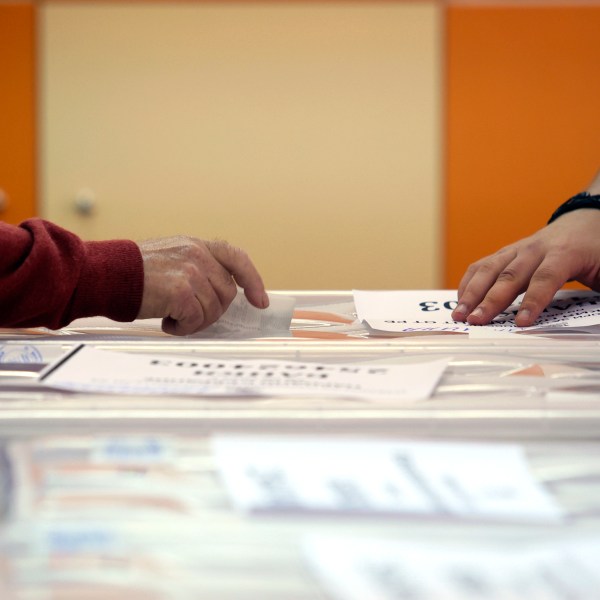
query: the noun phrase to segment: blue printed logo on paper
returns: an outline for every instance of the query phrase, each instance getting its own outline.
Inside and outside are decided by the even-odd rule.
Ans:
[[[43,363],[43,357],[37,346],[25,344],[27,345],[0,345],[0,363],[24,363],[28,364],[33,363]]]
[[[97,446],[92,453],[92,460],[97,463],[110,464],[152,464],[165,463],[171,461],[174,456],[174,448],[165,440],[152,437],[145,437],[143,438],[110,438],[99,441]]]
[[[47,532],[45,541],[47,548],[51,553],[73,554],[114,551],[117,539],[114,532],[106,529],[94,528],[83,526],[79,528],[57,528],[51,529]]]

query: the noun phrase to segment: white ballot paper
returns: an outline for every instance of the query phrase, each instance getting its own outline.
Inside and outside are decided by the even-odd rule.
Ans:
[[[399,365],[376,363],[335,363],[331,364],[260,359],[242,360],[161,354],[136,354],[102,350],[89,346],[81,345],[72,352],[47,368],[40,375],[40,382],[48,387],[84,392],[135,394],[161,394],[226,396],[258,396],[271,395],[360,398],[394,401],[421,400],[430,396],[448,363],[447,359]]]
[[[306,538],[303,547],[308,562],[328,592],[337,600],[465,600],[471,598],[490,600],[525,600],[592,599],[598,596],[600,589],[600,576],[598,570],[598,558],[600,554],[600,539],[573,540],[568,542],[552,541],[546,544],[498,546],[487,544],[458,545],[397,541],[315,536]]]
[[[476,329],[481,337],[481,330],[490,330],[496,332],[547,332],[583,330],[591,333],[600,330],[600,294],[589,291],[560,291],[532,327],[516,327],[514,320],[520,303],[521,297],[496,318],[491,324],[484,326],[472,326],[452,320],[451,314],[457,305],[457,290],[446,290],[372,291],[354,290],[353,294],[358,320],[365,323],[372,329],[377,331],[395,333],[432,332],[468,333]]]
[[[242,289],[238,288],[238,293],[224,314],[212,325],[194,335],[194,337],[202,337],[213,336],[224,337],[229,335],[240,336],[252,336],[285,332],[289,335],[290,326],[296,301],[294,297],[282,295],[269,294],[269,307],[263,309],[255,308],[246,298]]]
[[[237,295],[222,316],[210,326],[186,337],[191,338],[234,338],[241,339],[251,337],[268,336],[287,337],[291,336],[290,327],[296,302],[294,297],[286,295],[269,293],[269,308],[259,309],[250,304],[242,290],[238,288]],[[162,319],[158,318],[136,320],[130,323],[117,322],[105,317],[88,317],[75,320],[67,327],[59,331],[65,334],[104,334],[109,333],[122,336],[168,336],[162,332]]]
[[[350,441],[333,439],[289,438],[223,435],[215,437],[212,444],[217,465],[233,503],[241,510],[248,512],[311,511],[321,512],[398,514],[431,517],[543,522],[558,522],[563,513],[552,497],[531,476],[523,450],[517,445],[439,442]]]

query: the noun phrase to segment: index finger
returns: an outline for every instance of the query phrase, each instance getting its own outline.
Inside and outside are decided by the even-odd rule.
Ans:
[[[516,256],[497,276],[496,280],[488,290],[483,299],[468,316],[467,320],[470,324],[479,325],[487,324],[514,302],[518,295],[527,289],[535,272],[539,269],[543,259],[534,248],[526,246],[519,251]]]
[[[513,248],[505,248],[492,255],[487,257],[471,265],[463,277],[458,290],[458,304],[451,317],[456,320],[464,321],[482,301],[497,282],[498,277],[514,259],[518,252]]]
[[[244,289],[245,294],[250,303],[259,308],[266,308],[269,304],[269,299],[261,276],[246,252],[239,248],[231,245],[225,242],[217,241],[207,242],[207,246],[214,257],[234,278],[237,284]]]

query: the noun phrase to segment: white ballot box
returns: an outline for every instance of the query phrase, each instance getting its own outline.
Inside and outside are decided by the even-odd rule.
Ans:
[[[102,318],[80,319],[62,330],[18,329],[0,331],[0,598],[148,598],[291,599],[414,598],[440,593],[418,574],[434,572],[451,599],[467,590],[485,590],[490,597],[596,596],[599,584],[589,565],[597,564],[600,535],[600,349],[593,294],[561,297],[541,327],[521,332],[506,324],[469,332],[430,315],[452,310],[453,290],[384,293],[384,310],[367,294],[367,306],[350,291],[272,291],[269,312],[252,312],[239,297],[224,319],[207,330],[182,339],[165,335],[158,319],[121,324]]]

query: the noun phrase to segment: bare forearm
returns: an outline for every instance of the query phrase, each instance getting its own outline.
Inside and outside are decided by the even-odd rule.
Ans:
[[[596,195],[600,194],[600,169],[592,181],[588,186],[586,189],[590,194],[591,195]]]

